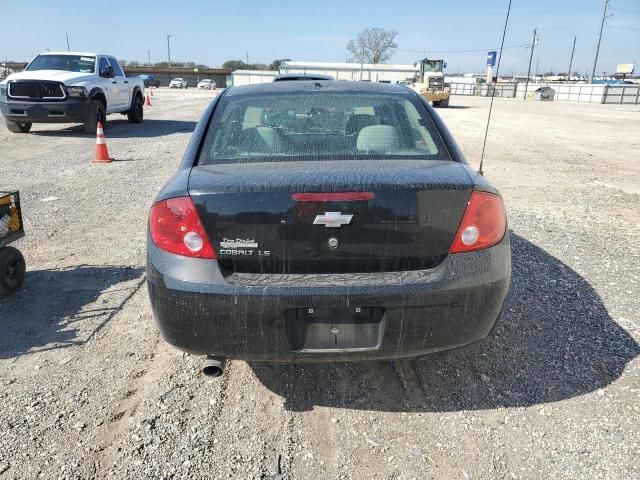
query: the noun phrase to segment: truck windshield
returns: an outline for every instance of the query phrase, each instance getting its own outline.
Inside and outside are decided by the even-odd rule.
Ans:
[[[443,68],[443,63],[440,59],[436,61],[428,61],[424,62],[424,71],[427,72],[442,72]]]
[[[83,73],[94,73],[95,63],[95,57],[91,56],[67,55],[61,54],[59,55],[39,55],[30,63],[26,69],[27,71],[46,70],[59,70]]]
[[[350,159],[380,159],[451,160],[427,110],[413,95],[349,92],[307,93],[300,92],[222,97],[216,109],[206,137],[199,164],[215,164],[271,161],[304,161]]]

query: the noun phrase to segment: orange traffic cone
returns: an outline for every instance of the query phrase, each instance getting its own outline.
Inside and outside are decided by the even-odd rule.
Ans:
[[[99,120],[97,124],[96,141],[96,157],[94,162],[101,163],[109,163],[113,160],[109,157],[102,124]]]
[[[151,106],[151,103],[149,94],[147,93],[145,102],[145,106]]]

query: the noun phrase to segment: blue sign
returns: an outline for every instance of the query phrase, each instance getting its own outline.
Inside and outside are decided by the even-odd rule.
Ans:
[[[495,66],[497,53],[496,51],[489,51],[487,55],[487,66]]]

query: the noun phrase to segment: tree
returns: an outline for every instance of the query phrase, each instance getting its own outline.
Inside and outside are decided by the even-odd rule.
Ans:
[[[269,70],[278,71],[282,63],[286,61],[291,61],[291,59],[275,59],[269,66]]]
[[[375,27],[371,28],[367,28],[361,32],[347,44],[347,50],[358,63],[373,63],[375,64],[384,62],[390,59],[398,45],[395,41],[398,32],[394,30],[386,30],[382,28]]]
[[[222,68],[232,70],[232,71],[239,70],[267,70],[270,68],[266,64],[262,64],[258,63],[254,64],[248,64],[241,60],[229,60],[224,62]]]
[[[225,69],[233,70],[244,69],[246,68],[246,63],[241,60],[228,60],[223,63],[222,68]]]

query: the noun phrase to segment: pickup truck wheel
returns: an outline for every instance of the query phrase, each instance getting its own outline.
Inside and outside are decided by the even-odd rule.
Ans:
[[[106,121],[105,105],[101,101],[96,99],[91,101],[88,113],[83,125],[85,133],[90,134],[96,134],[98,119],[102,124],[104,128]]]
[[[137,93],[133,100],[131,107],[127,112],[128,121],[131,123],[141,123],[143,120],[143,106],[142,97],[139,95]]]
[[[32,123],[26,122],[16,122],[7,120],[6,125],[9,131],[13,133],[25,133],[29,132],[32,126]]]
[[[25,276],[26,266],[24,258],[20,251],[12,247],[0,248],[0,296],[10,295],[22,285]]]

